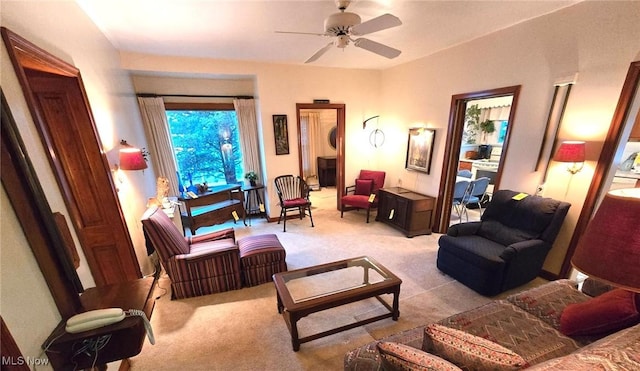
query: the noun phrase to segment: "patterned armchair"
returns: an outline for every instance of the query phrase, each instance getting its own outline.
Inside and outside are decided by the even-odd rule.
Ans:
[[[378,190],[384,186],[384,184],[386,173],[383,171],[361,170],[359,176],[355,181],[355,185],[346,187],[345,194],[341,200],[341,219],[345,210],[346,211],[356,209],[366,209],[366,222],[369,223],[370,209],[377,208],[378,202]],[[369,200],[372,194],[375,194],[375,198],[371,201]]]
[[[159,207],[155,206],[148,209],[142,218],[143,230],[147,243],[157,251],[161,262],[171,281],[172,293],[172,299],[179,299],[232,290],[241,288],[241,276],[239,250],[236,244],[234,230],[230,228],[202,235],[190,237],[184,237],[171,220]]]

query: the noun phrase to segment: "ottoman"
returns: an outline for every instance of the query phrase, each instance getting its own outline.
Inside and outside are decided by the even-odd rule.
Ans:
[[[287,271],[286,259],[286,252],[275,234],[266,234],[264,235],[249,236],[238,240],[238,245],[240,253],[240,261],[242,276],[243,286],[248,287],[270,282],[272,282],[272,275],[279,272]]]

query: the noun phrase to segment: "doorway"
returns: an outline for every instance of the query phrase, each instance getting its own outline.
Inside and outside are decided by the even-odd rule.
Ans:
[[[335,185],[336,205],[337,210],[341,208],[341,198],[344,187],[344,160],[345,104],[310,104],[298,103],[296,106],[297,116],[299,175],[304,178],[316,176],[311,180],[316,182],[319,188]],[[325,125],[319,117],[317,128],[311,131],[305,117],[308,112],[318,112],[318,116],[325,117]],[[318,143],[315,150],[309,152],[308,143]],[[310,132],[315,133],[310,139]],[[332,118],[336,122],[330,122]]]
[[[450,223],[454,189],[461,163],[461,158],[466,159],[466,155],[476,157],[485,157],[481,159],[474,158],[473,161],[479,160],[479,164],[483,165],[487,168],[491,165],[491,171],[487,173],[492,176],[492,190],[498,190],[503,168],[508,151],[509,137],[513,127],[516,108],[520,89],[520,85],[469,93],[454,95],[452,99],[443,166],[436,209],[436,216],[433,230],[439,233],[446,233]],[[510,97],[511,101],[508,115],[504,116],[507,120],[498,120],[499,124],[493,123],[494,131],[490,133],[480,131],[480,114],[477,119],[478,132],[470,133],[467,117],[468,109],[474,106],[479,110],[480,104],[491,103],[486,105],[491,106],[492,99]],[[479,153],[481,143],[464,143],[466,147],[463,153],[463,139],[468,142],[470,137],[478,141],[488,141],[490,137],[501,142],[500,155],[491,162],[491,152],[484,148],[485,153]],[[481,166],[476,166],[476,176],[478,169],[485,171]],[[502,121],[508,122],[503,126]]]

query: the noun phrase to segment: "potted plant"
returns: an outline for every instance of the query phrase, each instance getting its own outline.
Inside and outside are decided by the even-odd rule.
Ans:
[[[257,175],[254,171],[250,171],[245,174],[245,179],[249,180],[251,186],[255,186],[256,184],[257,179]]]
[[[480,158],[489,159],[491,154],[492,149],[491,145],[487,144],[487,138],[488,134],[495,132],[495,126],[492,120],[486,120],[478,124],[479,128],[481,132],[481,145],[478,146],[479,150]]]
[[[486,120],[478,124],[481,132],[482,132],[482,142],[486,144],[488,134],[489,135],[496,131],[494,122],[491,120]]]

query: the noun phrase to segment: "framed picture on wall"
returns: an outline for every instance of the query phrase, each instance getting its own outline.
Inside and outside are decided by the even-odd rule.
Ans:
[[[273,115],[274,134],[276,151],[276,155],[280,155],[289,154],[288,126],[287,125],[287,116],[279,114],[280,115]]]
[[[433,152],[433,148],[435,136],[435,130],[423,128],[411,128],[409,131],[406,161],[406,169],[419,171],[429,174]]]

